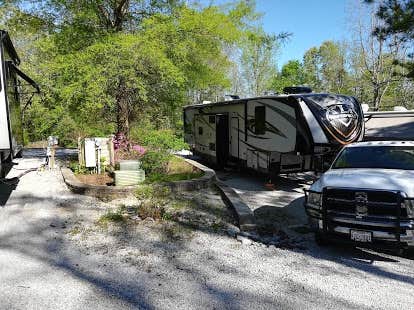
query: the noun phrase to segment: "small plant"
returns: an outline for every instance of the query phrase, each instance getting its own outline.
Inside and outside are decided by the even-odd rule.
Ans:
[[[75,174],[85,174],[89,172],[89,171],[85,166],[81,165],[77,162],[70,162],[69,167],[74,173]]]
[[[172,209],[177,210],[184,209],[188,207],[192,206],[193,202],[188,200],[178,199],[174,199],[169,205]]]
[[[166,221],[170,221],[173,220],[174,217],[173,214],[170,213],[165,211],[162,216],[162,220]]]
[[[81,233],[81,229],[77,226],[73,227],[69,232],[69,234],[72,236],[74,236]]]
[[[108,223],[109,222],[122,222],[125,220],[122,214],[122,212],[121,208],[115,211],[110,210],[99,218],[98,221],[99,224],[104,225]]]
[[[167,187],[163,186],[159,186],[149,185],[144,184],[144,185],[139,186],[135,192],[135,196],[140,200],[153,199],[167,198],[171,193],[171,190]]]
[[[142,200],[149,199],[153,198],[154,194],[154,187],[150,185],[142,185],[138,187],[139,188],[135,191],[135,195],[138,199]]]
[[[143,219],[147,218],[151,218],[155,220],[159,220],[163,218],[165,213],[165,209],[157,204],[154,204],[154,202],[150,200],[150,201],[143,202],[137,211],[139,217]]]

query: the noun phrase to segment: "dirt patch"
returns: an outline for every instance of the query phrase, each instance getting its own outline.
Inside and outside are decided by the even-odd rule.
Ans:
[[[76,176],[80,182],[91,185],[113,185],[114,181],[114,180],[110,175],[106,174],[77,174]]]
[[[143,199],[121,199],[112,202],[112,206],[103,213],[98,211],[85,222],[77,222],[73,227],[69,227],[68,234],[71,238],[78,241],[90,248],[99,247],[99,243],[106,243],[111,241],[114,235],[122,239],[122,243],[116,242],[111,245],[116,248],[123,246],[135,247],[137,242],[145,235],[145,240],[151,239],[157,242],[180,243],[202,233],[225,235],[229,225],[233,227],[235,222],[231,212],[224,203],[219,195],[210,188],[196,192],[183,192],[179,194],[173,194],[156,200],[147,198]],[[157,214],[148,211],[160,211]]]

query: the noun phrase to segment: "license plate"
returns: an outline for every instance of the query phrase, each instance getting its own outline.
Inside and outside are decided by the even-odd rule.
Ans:
[[[367,231],[351,230],[351,235],[350,233],[351,240],[359,242],[372,242],[372,232]]]

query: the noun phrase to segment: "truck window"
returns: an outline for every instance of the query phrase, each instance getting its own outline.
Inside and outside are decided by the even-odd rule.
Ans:
[[[344,149],[335,162],[332,167],[333,169],[356,168],[370,168],[393,169],[414,170],[414,147],[410,146],[374,146],[364,147],[349,147]]]
[[[266,133],[266,120],[265,107],[263,106],[258,106],[256,107],[255,108],[255,134],[258,135],[262,135]]]

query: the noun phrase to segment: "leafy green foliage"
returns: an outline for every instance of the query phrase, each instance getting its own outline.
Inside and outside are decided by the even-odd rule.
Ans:
[[[90,171],[86,168],[87,167],[81,165],[76,161],[72,161],[71,163],[70,161],[69,167],[74,173],[75,174],[85,174]]]
[[[152,150],[148,150],[145,154],[141,159],[141,166],[144,171],[149,175],[156,174],[162,174],[167,173],[168,165],[169,162],[172,156],[172,155],[167,152],[156,151]]]
[[[257,96],[263,95],[265,91],[270,89],[271,83],[271,78],[276,75],[276,71],[275,54],[278,47],[278,36],[266,34],[260,27],[251,31],[249,31],[244,42],[241,62],[243,66],[243,74],[247,80],[249,87],[248,92],[250,95]]]
[[[293,86],[297,86],[305,84],[304,70],[301,62],[297,60],[291,60],[283,66],[281,72],[273,79],[272,84],[272,89],[278,92],[278,93],[282,93],[284,87]]]
[[[149,199],[160,198],[164,198],[168,197],[171,193],[171,191],[168,187],[156,185],[148,185],[144,184],[139,186],[136,191],[135,194],[137,198],[142,200]]]
[[[129,1],[43,0],[36,3],[14,0],[8,2],[7,14],[0,17],[0,23],[10,30],[12,37],[24,38],[21,47],[23,64],[27,63],[26,71],[42,86],[42,96],[35,101],[32,108],[26,115],[25,121],[28,140],[41,140],[51,134],[58,135],[63,144],[75,145],[78,137],[97,135],[105,135],[122,132],[128,136],[131,126],[147,121],[151,122],[154,130],[160,130],[156,139],[172,148],[178,148],[179,140],[173,141],[170,134],[176,134],[182,124],[181,117],[181,107],[194,99],[193,94],[221,92],[231,84],[226,73],[231,62],[223,47],[238,45],[243,36],[249,19],[255,15],[253,6],[242,1],[225,9],[212,5],[205,7],[192,7],[179,0]],[[163,132],[167,128],[172,132]]]
[[[382,38],[393,37],[404,43],[409,47],[412,46],[412,42],[414,41],[414,0],[388,0],[384,1],[379,1],[379,7],[378,5],[377,15],[384,23],[376,27],[374,33],[377,37]],[[405,76],[411,79],[414,79],[414,63],[411,56],[411,60],[407,61],[402,61],[398,59],[395,59],[396,62],[407,69]],[[366,0],[366,2],[376,2],[373,0]]]
[[[146,126],[141,124],[133,125],[131,131],[130,136],[133,141],[137,141],[139,144],[152,149],[167,151],[169,150],[176,151],[184,149],[188,149],[188,145],[184,141],[181,135],[181,130],[178,132],[172,129],[156,129],[149,125]]]

